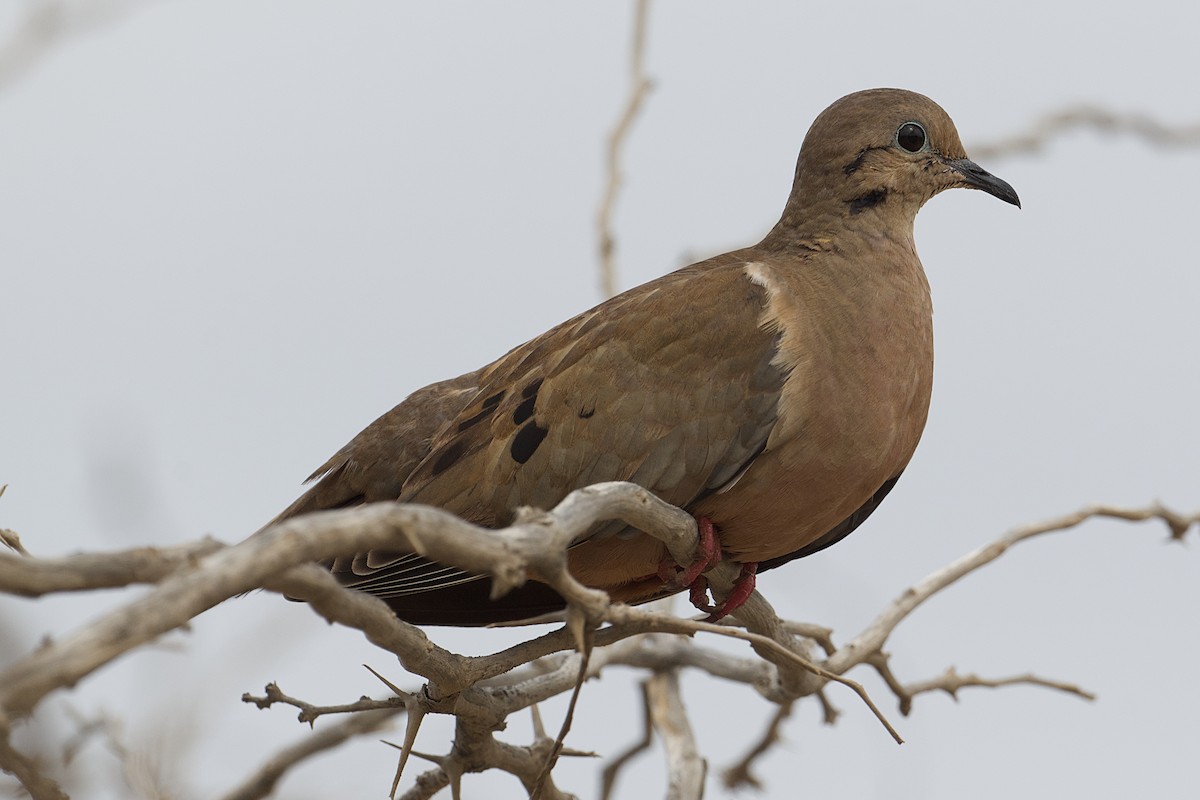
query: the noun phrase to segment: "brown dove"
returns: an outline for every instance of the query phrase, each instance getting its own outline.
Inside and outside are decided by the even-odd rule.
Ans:
[[[700,572],[722,556],[741,563],[743,580],[714,617],[726,613],[750,594],[755,573],[825,549],[858,528],[892,489],[912,456],[926,422],[934,367],[930,289],[914,246],[913,219],[924,203],[946,188],[973,187],[1019,207],[1013,187],[969,161],[950,117],[928,97],[899,89],[874,89],[842,97],[817,117],[802,144],[792,189],[780,220],[759,244],[696,263],[625,292],[551,329],[475,372],[420,389],[366,428],[308,479],[321,479],[277,518],[382,500],[437,505],[487,528],[507,525],[518,506],[551,507],[576,488],[603,481],[633,481],[697,517],[705,552],[696,565],[675,566],[660,541],[615,522],[598,526],[569,550],[569,566],[575,577],[623,602],[642,602],[690,587],[699,605],[706,585]],[[491,601],[487,579],[407,553],[369,552],[336,559],[328,566],[343,584],[382,597],[402,619],[419,624],[472,625],[533,617],[563,607],[560,596],[536,580]]]

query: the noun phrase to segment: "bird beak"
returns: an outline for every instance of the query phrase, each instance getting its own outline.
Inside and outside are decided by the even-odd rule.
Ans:
[[[1002,200],[1020,208],[1020,200],[1014,189],[1005,181],[989,173],[968,158],[960,159],[944,159],[944,163],[957,175],[965,186],[982,190]]]

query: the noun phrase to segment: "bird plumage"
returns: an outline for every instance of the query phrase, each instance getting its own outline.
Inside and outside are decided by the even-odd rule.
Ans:
[[[551,507],[573,489],[601,481],[629,480],[713,523],[726,556],[769,568],[829,546],[861,524],[893,486],[916,449],[928,412],[934,362],[930,291],[913,242],[913,220],[922,203],[946,188],[969,185],[1016,204],[1013,189],[968,161],[949,116],[927,97],[888,88],[857,93],[838,101],[817,118],[804,141],[791,194],[779,222],[761,243],[683,268],[610,299],[518,347],[476,372],[421,389],[369,426],[319,470],[320,481],[278,517],[366,502],[395,500],[440,506],[484,527],[504,526],[519,505]],[[554,592],[533,580],[496,601],[488,599],[487,581],[409,553],[374,552],[338,558],[329,566],[344,584],[379,595],[404,619],[420,623],[475,624],[533,616],[562,606]],[[568,553],[573,575],[623,601],[638,602],[678,590],[658,576],[666,551],[657,540],[612,522],[590,531]]]

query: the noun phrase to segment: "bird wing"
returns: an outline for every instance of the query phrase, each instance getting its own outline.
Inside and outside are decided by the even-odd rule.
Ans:
[[[306,479],[305,483],[318,481],[267,525],[272,525],[294,516],[318,510],[341,508],[372,502],[397,500],[405,480],[428,453],[434,436],[475,396],[480,372],[475,371],[419,389],[373,422]]]
[[[745,259],[736,252],[690,266],[618,296],[515,349],[478,373],[478,388],[472,400],[434,436],[428,453],[404,483],[398,499],[441,507],[480,525],[499,527],[509,523],[517,506],[552,507],[572,490],[601,481],[624,480],[639,484],[670,503],[684,508],[734,479],[763,448],[774,424],[786,371],[775,363],[779,333],[763,327],[765,291],[744,273]],[[432,562],[412,553],[372,552],[359,554],[338,577],[348,585],[386,598],[425,592],[475,580],[478,576]],[[619,534],[623,524],[600,525],[583,538]]]

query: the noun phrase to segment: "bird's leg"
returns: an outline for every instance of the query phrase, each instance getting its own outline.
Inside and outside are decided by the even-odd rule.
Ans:
[[[704,621],[714,623],[743,605],[755,590],[758,562],[750,562],[742,564],[738,578],[724,602],[716,607],[707,606],[704,602],[705,598],[703,590],[699,592],[700,603],[696,603],[697,593],[694,587],[691,596],[693,604],[701,610],[709,612],[709,617]]]
[[[754,562],[742,564],[739,576],[724,602],[716,606],[709,604],[707,595],[709,584],[702,574],[722,560],[722,550],[712,522],[706,517],[696,517],[699,536],[698,556],[688,567],[683,568],[667,556],[660,562],[657,574],[667,585],[677,588],[689,587],[689,600],[696,608],[709,614],[707,622],[715,622],[743,605],[755,589],[758,563]]]
[[[698,555],[691,565],[685,568],[675,563],[669,555],[660,562],[657,574],[666,583],[677,588],[694,587],[702,573],[722,560],[721,546],[716,536],[713,524],[707,517],[696,517],[699,536]]]

